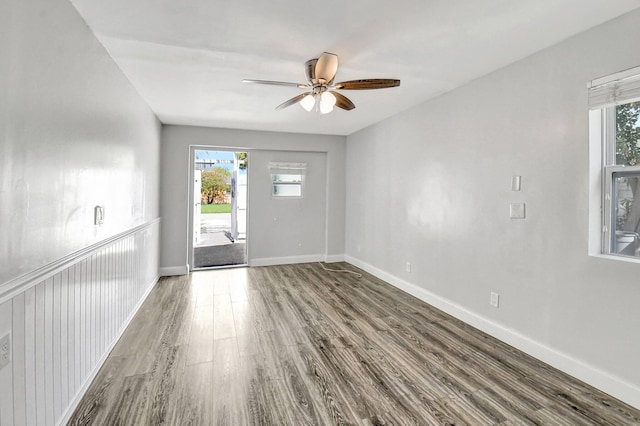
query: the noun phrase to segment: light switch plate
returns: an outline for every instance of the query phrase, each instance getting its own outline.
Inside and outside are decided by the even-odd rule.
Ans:
[[[98,205],[94,207],[94,225],[102,225],[104,222],[104,206],[98,206]]]
[[[517,175],[513,175],[515,176],[512,176],[511,185],[511,190],[514,191],[520,191],[521,189],[521,176]]]
[[[525,203],[511,203],[510,206],[510,218],[513,219],[524,219],[525,217]]]
[[[500,307],[499,306],[499,294],[495,292],[491,292],[490,295],[490,305],[496,308]]]

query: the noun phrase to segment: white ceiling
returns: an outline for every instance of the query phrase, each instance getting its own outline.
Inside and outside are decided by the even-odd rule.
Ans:
[[[74,5],[132,83],[163,123],[292,132],[347,135],[592,27],[640,6],[640,0],[401,0],[376,2],[361,0],[328,0],[318,3],[289,0],[108,0],[71,0]],[[357,105],[353,111],[336,110],[326,115],[305,112],[298,104],[277,112],[275,106],[302,92],[298,88],[242,84],[244,78],[305,83],[303,63],[325,51],[338,54],[340,63],[336,81],[366,78],[396,78],[401,80],[401,87],[367,91],[342,91]]]

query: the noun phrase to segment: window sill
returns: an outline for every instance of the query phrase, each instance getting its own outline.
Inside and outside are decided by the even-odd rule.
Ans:
[[[622,261],[622,262],[635,263],[640,264],[640,258],[631,257],[625,256],[619,256],[615,255],[603,254],[599,253],[601,254],[591,254],[588,256],[607,260]]]

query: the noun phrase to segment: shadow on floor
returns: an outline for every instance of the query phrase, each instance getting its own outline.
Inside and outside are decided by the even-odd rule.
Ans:
[[[247,262],[245,246],[244,242],[240,243],[236,243],[203,247],[196,247],[194,250],[194,268],[202,268],[220,266],[237,265],[246,264]]]

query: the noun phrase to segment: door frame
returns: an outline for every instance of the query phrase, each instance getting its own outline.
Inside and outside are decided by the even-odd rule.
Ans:
[[[195,160],[195,152],[199,150],[214,151],[239,152],[247,152],[247,163],[250,164],[250,150],[245,148],[237,147],[206,145],[189,145],[188,191],[189,197],[187,201],[188,213],[187,235],[188,265],[188,272],[194,271],[194,245],[193,241],[194,229],[194,182]],[[249,246],[250,234],[248,225],[250,220],[250,199],[249,194],[250,166],[247,166],[247,188],[246,215],[245,254],[247,261],[247,265],[234,265],[211,267],[211,269],[243,266],[247,266],[250,262],[249,255]]]

